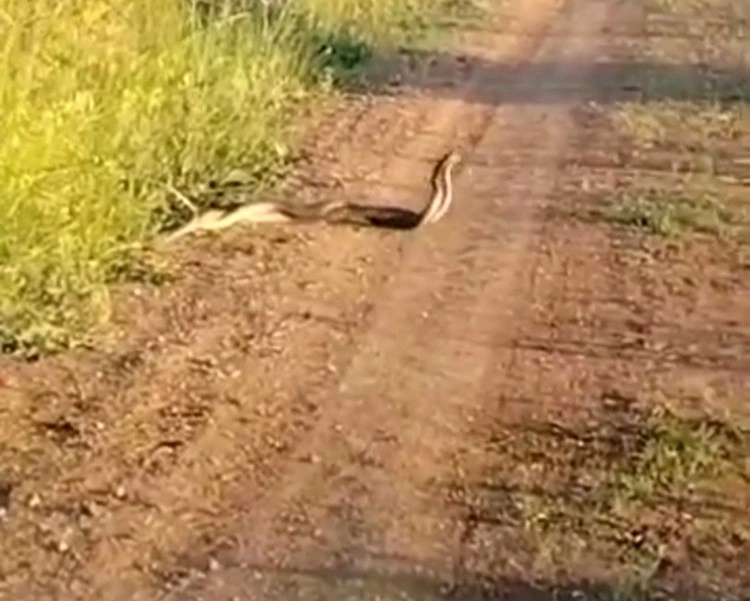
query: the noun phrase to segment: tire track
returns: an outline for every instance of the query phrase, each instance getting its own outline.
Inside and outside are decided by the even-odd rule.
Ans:
[[[335,389],[323,390],[326,411],[299,448],[302,455],[318,458],[311,465],[289,466],[282,484],[270,492],[266,501],[249,512],[236,545],[217,559],[222,566],[214,575],[170,594],[167,599],[316,599],[377,598],[386,591],[420,599],[437,599],[442,585],[465,581],[472,552],[461,518],[431,491],[433,483],[449,475],[451,458],[470,451],[470,425],[495,407],[492,395],[514,367],[510,343],[523,324],[528,296],[533,296],[535,270],[544,233],[543,210],[556,181],[561,156],[573,125],[570,115],[575,102],[547,108],[513,106],[485,113],[481,130],[472,131],[476,153],[490,154],[501,146],[528,153],[528,165],[482,170],[479,177],[465,176],[457,186],[457,197],[467,200],[457,207],[450,223],[441,224],[406,251],[398,271],[381,295],[365,336]],[[567,51],[572,64],[593,63],[596,51],[585,31],[597,29],[607,18],[607,6],[583,0],[567,4],[568,13],[556,24],[571,36],[552,36],[535,55],[537,61]],[[585,72],[567,70],[564,65],[546,78],[579,82],[583,101],[588,84]],[[436,121],[446,127],[455,113],[446,108]],[[504,123],[518,124],[517,134],[507,137]],[[538,71],[521,83],[536,85]],[[477,464],[461,466],[461,470],[477,470],[481,461]],[[484,75],[477,70],[477,86]]]

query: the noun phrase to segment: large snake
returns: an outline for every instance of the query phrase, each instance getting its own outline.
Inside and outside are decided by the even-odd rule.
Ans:
[[[377,206],[338,201],[314,203],[305,205],[281,202],[264,202],[250,203],[227,211],[217,210],[208,210],[173,232],[166,238],[170,241],[193,232],[224,229],[239,223],[323,222],[333,224],[344,224],[402,230],[414,229],[426,223],[434,223],[443,218],[450,208],[453,199],[452,168],[461,161],[461,156],[454,150],[443,156],[436,164],[431,178],[432,194],[430,200],[421,211],[413,211],[399,207]]]

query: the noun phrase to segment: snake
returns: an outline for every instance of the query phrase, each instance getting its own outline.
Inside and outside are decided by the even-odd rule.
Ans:
[[[438,222],[447,214],[453,201],[452,170],[463,159],[456,150],[451,150],[437,161],[430,180],[432,192],[429,200],[421,210],[415,211],[399,207],[368,205],[344,201],[332,201],[304,204],[274,201],[249,203],[229,210],[210,209],[169,234],[166,238],[170,241],[198,231],[213,231],[225,229],[240,223],[265,223],[322,222],[334,225],[348,225],[400,230],[415,229],[425,224]]]

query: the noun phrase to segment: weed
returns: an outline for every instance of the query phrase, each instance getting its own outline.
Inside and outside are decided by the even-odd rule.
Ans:
[[[615,125],[619,131],[630,136],[639,146],[647,148],[656,147],[686,149],[684,150],[706,152],[717,142],[733,140],[739,136],[743,118],[743,111],[738,107],[727,108],[713,103],[662,101],[645,103],[624,103],[618,106],[614,114]]]
[[[736,223],[735,215],[714,197],[709,195],[697,196],[664,194],[660,195],[637,195],[625,194],[602,211],[598,211],[599,215],[609,221],[623,225],[640,229],[652,234],[670,237],[680,236],[690,232],[699,232],[719,236],[727,235]]]
[[[490,453],[498,458],[488,477],[467,495],[477,521],[518,527],[517,536],[523,536],[531,549],[553,566],[570,565],[571,561],[583,561],[591,552],[622,577],[615,594],[606,599],[647,599],[666,547],[711,536],[724,545],[737,532],[748,532],[750,521],[729,507],[725,511],[709,503],[719,491],[733,490],[743,499],[750,495],[750,484],[743,475],[750,449],[748,433],[725,421],[705,416],[682,416],[661,404],[648,411],[634,407],[606,411],[578,426],[551,424],[526,425],[505,433],[500,444],[491,446]]]
[[[600,601],[647,601],[653,598],[653,581],[658,568],[659,561],[652,560],[636,564],[631,566],[624,575],[620,577],[608,599],[603,599]]]
[[[648,501],[660,495],[679,496],[688,492],[698,483],[706,479],[719,477],[726,467],[726,461],[731,457],[734,439],[726,425],[717,422],[705,420],[691,421],[677,416],[663,407],[657,407],[647,419],[641,431],[636,434],[633,449],[629,455],[616,464],[610,473],[604,486],[608,494],[619,499]]]

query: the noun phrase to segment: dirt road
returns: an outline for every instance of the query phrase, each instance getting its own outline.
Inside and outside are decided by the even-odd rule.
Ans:
[[[745,418],[750,364],[749,278],[719,242],[701,240],[672,252],[592,218],[591,204],[638,185],[673,185],[681,171],[659,174],[613,125],[607,113],[616,101],[641,100],[647,78],[653,94],[667,99],[675,90],[658,84],[701,78],[679,62],[661,61],[645,75],[637,53],[654,35],[649,2],[519,0],[497,7],[481,26],[467,27],[444,54],[405,54],[388,67],[393,80],[372,97],[346,99],[318,117],[304,148],[309,158],[278,193],[418,204],[424,200],[431,161],[454,145],[462,149],[466,163],[457,176],[455,205],[445,222],[412,234],[339,229],[264,227],[191,242],[178,251],[183,279],[158,289],[134,286],[123,292],[116,317],[122,336],[101,348],[7,369],[18,386],[7,397],[0,457],[13,487],[4,521],[1,598],[8,599],[330,600],[335,599],[522,599],[615,598],[634,565],[641,585],[652,578],[701,598],[741,598],[749,582],[741,567],[748,554],[747,486],[723,479],[738,515],[725,538],[685,542],[699,512],[683,502],[600,513],[603,501],[565,501],[596,481],[618,473],[619,461],[647,438],[654,395],[707,400]],[[652,252],[678,253],[678,264],[662,265]],[[718,548],[723,560],[698,573]]]

